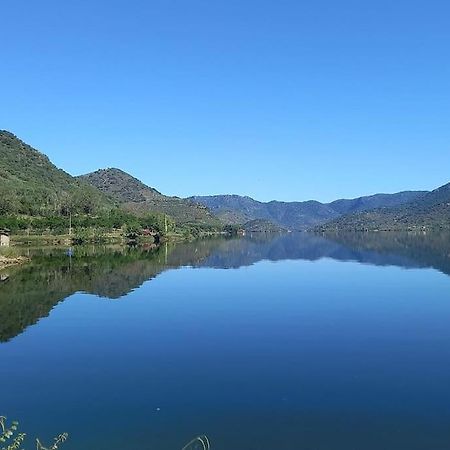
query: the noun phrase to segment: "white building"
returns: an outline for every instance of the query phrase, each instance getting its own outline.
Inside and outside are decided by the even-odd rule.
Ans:
[[[10,245],[10,241],[9,230],[4,229],[0,229],[0,247],[7,247]]]

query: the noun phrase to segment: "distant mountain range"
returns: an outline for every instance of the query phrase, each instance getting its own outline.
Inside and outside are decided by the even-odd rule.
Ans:
[[[422,228],[450,228],[450,183],[430,192],[422,191],[408,191],[391,194],[379,194],[351,199],[342,199],[327,203],[315,201],[288,202],[274,201],[263,203],[246,196],[230,195],[196,196],[185,199],[167,196],[119,169],[113,168],[99,170],[79,177],[74,177],[55,166],[46,156],[22,141],[9,131],[0,131],[0,217],[47,216],[67,215],[69,210],[76,214],[94,216],[118,207],[137,216],[152,213],[164,213],[180,224],[198,225],[222,229],[224,225],[239,225],[246,231],[315,230],[327,231],[346,230],[402,230]]]
[[[446,229],[450,228],[450,183],[434,190],[426,193],[409,202],[394,207],[386,208],[379,208],[358,212],[340,217],[320,226],[318,229],[325,231],[347,230],[352,231],[369,231],[378,230],[383,231],[417,229]]]
[[[321,203],[317,201],[289,202],[272,201],[266,203],[257,201],[249,197],[233,195],[199,196],[190,197],[190,200],[203,204],[225,222],[239,224],[258,219],[262,219],[291,230],[307,230],[334,220],[344,215],[380,208],[390,208],[408,203],[423,196],[426,192],[422,191],[406,191],[393,194],[379,194],[351,199],[342,199],[327,203]]]

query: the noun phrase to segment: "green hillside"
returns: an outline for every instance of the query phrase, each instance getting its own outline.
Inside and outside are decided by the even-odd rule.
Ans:
[[[79,179],[89,184],[99,190],[113,200],[120,204],[122,208],[134,214],[141,215],[152,213],[164,213],[170,216],[176,223],[183,224],[191,224],[221,226],[220,221],[210,212],[208,208],[195,202],[175,197],[166,196],[162,194],[155,189],[146,185],[122,170],[115,168],[109,168],[96,171],[92,173],[80,176]]]
[[[90,214],[100,212],[113,207],[113,202],[100,192],[81,180],[76,179],[51,163],[48,157],[25,143],[8,131],[0,131],[0,215],[13,214],[20,214],[34,216],[62,215],[69,212]]]
[[[0,227],[10,228],[14,233],[26,230],[41,233],[63,234],[68,232],[70,215],[73,230],[77,237],[85,238],[88,231],[96,238],[103,234],[124,228],[138,230],[145,228],[153,228],[162,233],[167,232],[198,233],[211,230],[222,229],[222,223],[204,206],[175,197],[168,197],[149,187],[119,169],[100,170],[86,176],[74,177],[54,165],[47,156],[25,143],[8,131],[0,131]]]

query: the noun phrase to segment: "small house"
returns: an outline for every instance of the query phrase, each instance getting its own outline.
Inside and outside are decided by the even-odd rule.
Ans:
[[[9,230],[5,229],[0,229],[0,247],[8,247],[10,244],[10,237]]]

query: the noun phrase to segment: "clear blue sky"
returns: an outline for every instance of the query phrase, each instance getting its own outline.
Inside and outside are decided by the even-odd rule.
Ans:
[[[1,3],[0,128],[8,129],[49,156],[58,165],[74,175],[106,167],[120,167],[167,194],[185,196],[196,194],[238,193],[264,200],[324,200],[408,189],[429,189],[450,181],[450,5],[449,1],[381,0],[371,1],[351,0],[236,0],[76,0],[7,0]]]

